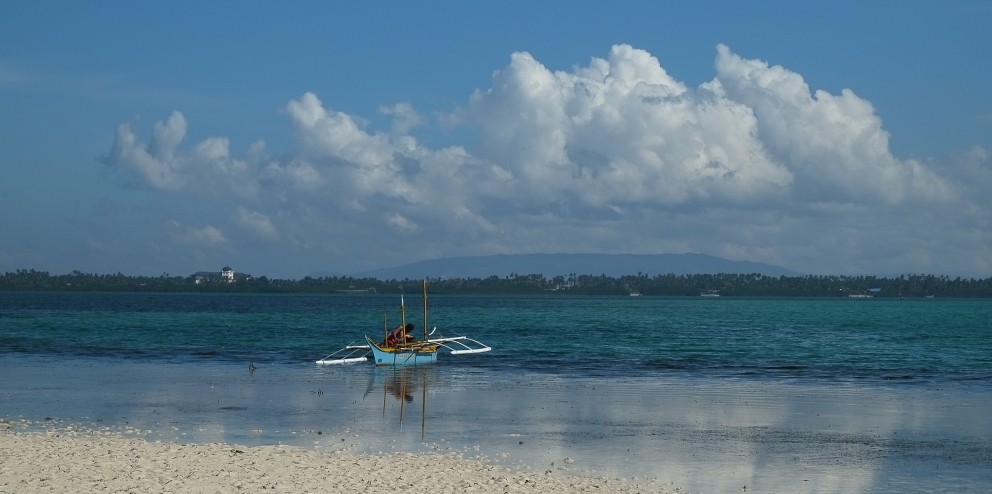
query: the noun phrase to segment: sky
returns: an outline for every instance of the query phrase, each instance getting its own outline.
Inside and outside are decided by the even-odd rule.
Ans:
[[[258,276],[298,278],[316,273],[350,274],[443,257],[528,253],[705,254],[734,260],[764,262],[808,274],[894,276],[911,273],[983,278],[992,276],[992,28],[992,2],[900,0],[817,2],[771,1],[463,2],[58,2],[44,0],[4,4],[0,17],[0,272],[30,270],[182,276],[226,266]]]

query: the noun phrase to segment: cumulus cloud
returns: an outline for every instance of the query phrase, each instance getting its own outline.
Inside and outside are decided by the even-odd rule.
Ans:
[[[479,153],[505,173],[508,186],[531,193],[535,197],[572,197],[580,206],[600,211],[634,205],[653,207],[697,201],[744,202],[781,196],[793,180],[789,168],[770,159],[757,136],[757,121],[751,110],[730,100],[699,97],[668,75],[654,56],[626,45],[614,46],[608,59],[593,59],[589,66],[569,72],[551,72],[525,52],[512,55],[510,66],[495,75],[493,88],[473,94],[466,117],[467,122],[482,129]]]
[[[152,136],[147,143],[140,141],[133,128],[134,122],[123,123],[118,127],[113,145],[102,161],[111,168],[122,183],[169,192],[206,195],[223,194],[241,198],[253,196],[258,193],[260,177],[248,161],[231,157],[229,140],[225,137],[210,137],[197,144],[191,152],[184,153],[180,148],[187,134],[187,122],[182,112],[174,111],[168,118],[155,124]],[[250,147],[247,159],[257,160],[264,151],[264,142],[259,141]]]
[[[716,63],[717,79],[705,86],[719,98],[726,99],[750,108],[756,116],[756,137],[762,141],[776,161],[788,167],[796,178],[795,193],[807,200],[822,201],[881,201],[893,204],[921,196],[929,200],[946,200],[951,193],[940,178],[913,161],[900,162],[891,155],[888,144],[889,136],[870,102],[859,98],[851,89],[844,89],[839,96],[820,90],[812,92],[801,76],[780,66],[771,66],[760,60],[746,60],[731,52],[728,47],[720,44]]]
[[[239,207],[237,212],[236,221],[243,226],[249,231],[262,238],[271,240],[279,238],[279,233],[270,218],[266,215],[256,211],[250,211],[243,207]]]
[[[181,142],[186,130],[186,120],[180,112],[175,111],[167,120],[156,124],[153,137],[148,144],[139,142],[129,123],[121,124],[118,128],[113,146],[105,160],[109,164],[134,173],[151,187],[166,190],[178,190],[184,186],[184,178],[173,154],[177,145]]]
[[[363,119],[335,110],[310,91],[287,103],[284,112],[295,134],[295,149],[280,155],[269,155],[262,140],[252,145],[243,158],[233,157],[227,137],[210,137],[186,149],[187,121],[178,111],[154,126],[147,143],[136,137],[134,122],[121,125],[105,162],[126,182],[228,208],[233,226],[256,238],[322,250],[376,267],[433,256],[525,252],[697,252],[782,264],[793,269],[829,272],[907,267],[940,268],[937,241],[919,236],[920,226],[938,224],[950,236],[957,225],[989,226],[989,157],[980,147],[940,163],[897,158],[891,154],[888,134],[872,104],[847,88],[838,94],[812,89],[802,76],[786,68],[742,57],[721,44],[716,50],[714,78],[693,89],[669,74],[654,55],[628,45],[615,45],[607,56],[568,70],[551,70],[525,51],[512,54],[508,65],[494,73],[491,86],[471,93],[464,107],[441,118],[446,124],[471,129],[476,141],[438,148],[425,147],[413,134],[429,124],[408,102],[380,107],[394,121],[386,131],[371,130]],[[222,243],[229,240],[218,228],[184,229],[186,241]],[[965,246],[988,240],[988,233],[979,233],[950,250],[969,256],[972,267],[983,261]],[[404,239],[402,253],[395,249],[397,239]]]
[[[180,243],[196,247],[209,247],[227,244],[228,240],[220,229],[210,225],[198,228],[185,226],[181,221],[173,220],[169,226],[173,237]]]

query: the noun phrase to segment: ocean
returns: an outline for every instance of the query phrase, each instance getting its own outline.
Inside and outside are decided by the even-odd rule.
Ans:
[[[444,336],[466,335],[494,347],[490,353],[460,356],[441,355],[436,365],[413,369],[376,368],[370,364],[319,367],[313,361],[400,323],[399,294],[201,294],[0,292],[0,417],[44,429],[70,425],[137,428],[152,438],[185,442],[226,442],[249,445],[282,443],[326,450],[452,452],[545,471],[594,476],[605,475],[682,487],[691,492],[935,492],[985,492],[992,481],[992,300],[792,298],[431,295],[428,324]],[[424,318],[420,297],[406,293],[406,317],[421,330]]]

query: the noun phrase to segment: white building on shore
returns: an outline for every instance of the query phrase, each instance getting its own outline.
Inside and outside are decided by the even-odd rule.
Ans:
[[[219,272],[199,271],[193,275],[195,285],[196,284],[211,283],[234,283],[236,280],[236,274],[234,270],[228,266],[226,266]]]

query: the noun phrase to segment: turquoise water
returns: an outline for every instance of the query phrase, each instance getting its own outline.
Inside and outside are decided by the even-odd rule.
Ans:
[[[493,346],[492,353],[456,357],[442,354],[437,366],[399,370],[368,365],[318,366],[312,362],[367,334],[399,323],[397,295],[307,295],[0,293],[0,419],[26,421],[41,429],[77,422],[97,427],[138,427],[154,438],[184,442],[281,443],[328,450],[371,451],[451,451],[558,473],[619,476],[658,486],[673,485],[700,492],[802,492],[987,492],[992,474],[992,300],[791,299],[438,295],[431,298],[430,323],[446,336],[465,334]],[[407,295],[408,319],[421,326],[420,301]]]
[[[430,324],[446,335],[466,334],[494,347],[489,355],[457,359],[452,365],[479,366],[498,372],[516,370],[620,377],[670,375],[748,376],[757,378],[868,382],[899,380],[914,383],[950,381],[992,382],[992,301],[968,300],[731,299],[727,298],[434,296],[431,300]],[[146,359],[185,363],[203,360],[288,364],[310,362],[366,334],[381,335],[384,315],[394,324],[399,323],[398,296],[30,293],[1,293],[0,298],[0,352],[44,356]],[[408,319],[422,326],[421,303],[408,297]]]

